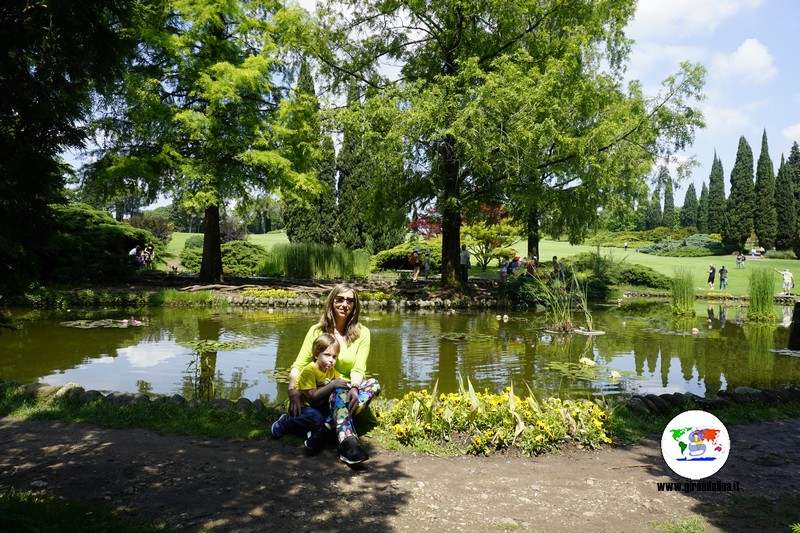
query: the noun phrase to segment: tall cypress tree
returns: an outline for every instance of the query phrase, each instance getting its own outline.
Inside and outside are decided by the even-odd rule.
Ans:
[[[651,230],[663,225],[663,217],[661,207],[659,190],[657,188],[653,193],[650,200],[646,214],[645,221],[645,226],[647,230]]]
[[[699,233],[708,233],[708,189],[707,184],[703,183],[698,203],[698,208],[697,225]]]
[[[297,116],[292,126],[297,130],[296,136],[302,139],[300,156],[310,160],[312,169],[318,176],[317,188],[288,191],[284,191],[281,204],[287,236],[291,242],[320,243],[333,243],[333,239],[324,239],[322,233],[328,238],[332,235],[330,227],[336,217],[335,190],[335,164],[331,161],[334,157],[332,142],[327,135],[322,135],[319,118],[319,104],[317,99],[312,75],[307,62],[303,61],[299,74],[295,98],[305,101],[304,114]]]
[[[745,138],[741,136],[739,142],[736,160],[730,177],[731,189],[727,204],[727,217],[728,223],[723,234],[723,241],[729,251],[741,250],[750,236],[754,229],[753,216],[756,198],[755,197],[753,159],[752,150]]]
[[[755,197],[759,207],[753,211],[755,232],[760,246],[768,250],[772,249],[775,245],[778,222],[775,200],[776,186],[776,179],[768,150],[768,143],[765,129],[762,136],[761,152],[757,163],[755,179]]]
[[[681,227],[698,227],[698,203],[696,189],[693,182],[687,188],[684,199],[684,202],[680,214],[680,223]]]
[[[797,142],[794,142],[790,150],[790,154],[786,161],[787,171],[792,182],[794,189],[795,207],[800,209],[800,147]],[[800,218],[795,226],[795,231],[792,248],[800,258]]]
[[[668,227],[666,228],[674,229],[676,222],[674,202],[673,183],[669,172],[667,168],[663,166],[662,170],[664,186],[664,206],[662,218],[662,225]]]
[[[362,133],[357,124],[346,123],[343,130],[342,143],[337,160],[338,178],[338,201],[340,216],[338,227],[338,241],[347,248],[352,249],[364,248],[366,244],[364,219],[359,198],[359,192],[366,184],[366,179]],[[359,87],[355,81],[351,81],[348,89],[347,104],[350,110],[361,105]]]
[[[330,135],[324,134],[321,140],[320,157],[316,166],[319,181],[325,186],[325,190],[318,198],[317,204],[318,230],[318,242],[324,244],[332,244],[336,242],[337,234],[337,224],[340,219],[336,199],[336,158],[334,142]]]
[[[724,173],[721,161],[715,153],[709,180],[708,199],[707,233],[722,233],[725,210],[725,196]]]
[[[781,250],[791,250],[793,246],[797,220],[796,213],[796,205],[793,178],[790,166],[784,160],[782,156],[776,180],[775,197],[775,201],[777,225],[775,244],[776,249]]]

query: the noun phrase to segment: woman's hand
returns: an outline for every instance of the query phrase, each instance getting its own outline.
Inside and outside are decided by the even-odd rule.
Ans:
[[[358,388],[354,386],[354,387],[350,388],[347,395],[347,403],[349,414],[352,415],[355,411],[359,405],[358,392]]]
[[[295,389],[289,389],[288,393],[289,399],[289,412],[290,416],[295,417],[300,415],[302,408],[302,397],[301,392]]]

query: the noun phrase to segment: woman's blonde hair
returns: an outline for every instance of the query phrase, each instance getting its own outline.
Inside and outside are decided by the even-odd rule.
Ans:
[[[349,291],[353,292],[355,301],[347,318],[344,334],[344,338],[349,345],[360,336],[360,325],[358,321],[360,310],[360,302],[357,289],[346,283],[342,283],[335,286],[328,295],[325,305],[325,310],[318,324],[319,329],[324,333],[333,334],[335,330],[335,320],[334,301],[336,297],[345,292]]]

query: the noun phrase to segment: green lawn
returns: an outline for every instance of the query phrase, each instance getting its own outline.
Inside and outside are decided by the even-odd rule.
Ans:
[[[674,277],[676,269],[684,268],[693,273],[695,287],[699,292],[708,292],[707,274],[710,262],[714,264],[718,271],[724,264],[728,270],[728,293],[738,297],[749,293],[749,274],[753,269],[774,268],[780,270],[788,268],[800,276],[800,265],[797,260],[777,259],[750,259],[746,261],[744,270],[737,270],[735,257],[731,255],[684,258],[664,257],[638,253],[630,248],[627,252],[620,248],[601,247],[599,252],[605,256],[610,255],[615,259],[647,266],[669,277]],[[541,240],[539,261],[550,261],[554,255],[563,258],[581,253],[597,251],[597,247],[589,245],[571,245],[567,242],[547,240]],[[247,239],[268,249],[276,244],[289,242],[284,232],[278,231],[265,234],[251,234]],[[167,246],[167,253],[177,258],[186,241],[190,236],[198,234],[176,232]],[[497,267],[490,265],[485,273],[476,268],[471,271],[471,275],[486,278],[498,277]],[[521,256],[525,255],[526,241],[518,241],[514,246]],[[776,293],[781,290],[781,277],[774,272],[775,288]]]
[[[738,297],[749,293],[749,273],[754,269],[775,269],[782,270],[788,267],[796,276],[800,274],[800,264],[797,260],[783,259],[747,259],[744,270],[737,270],[735,256],[731,255],[683,258],[667,257],[642,254],[630,249],[627,252],[620,248],[612,248],[600,247],[600,253],[605,256],[611,255],[616,259],[649,267],[669,277],[673,277],[677,269],[687,269],[693,274],[695,290],[699,293],[708,291],[707,281],[709,264],[713,263],[718,272],[723,265],[728,269],[728,293]],[[554,254],[560,258],[588,251],[598,251],[595,246],[578,245],[573,246],[565,242],[542,240],[540,244],[540,260],[550,260]],[[781,292],[783,278],[774,272],[775,292]],[[520,241],[515,246],[522,256],[525,249],[525,241]],[[714,287],[719,287],[717,275]],[[800,294],[800,286],[796,291]]]
[[[268,249],[278,243],[289,243],[288,239],[284,231],[277,231],[266,234],[253,234],[249,235],[248,240],[253,243],[261,245]],[[172,238],[166,248],[167,254],[174,254],[176,258],[185,245],[186,240],[192,236],[197,235],[203,235],[200,233],[188,233],[174,232]]]

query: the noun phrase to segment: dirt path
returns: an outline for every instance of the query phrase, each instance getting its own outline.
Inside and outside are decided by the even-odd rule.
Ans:
[[[443,458],[386,451],[366,444],[373,454],[362,470],[353,470],[338,461],[332,448],[314,459],[306,456],[302,447],[282,441],[234,441],[197,437],[160,436],[145,430],[111,430],[85,425],[1,418],[0,427],[0,483],[25,489],[39,486],[59,496],[97,498],[139,510],[142,515],[165,520],[175,528],[216,532],[279,531],[490,531],[509,530],[555,532],[610,531],[653,531],[653,521],[717,516],[733,496],[729,493],[698,493],[658,492],[657,481],[680,481],[666,469],[655,439],[636,446],[611,448],[595,452],[576,450],[534,458],[496,456]],[[789,494],[800,486],[800,418],[782,422],[729,427],[733,452],[715,480],[740,482],[741,494],[771,497]],[[740,529],[725,523],[720,527],[709,525],[706,532]],[[775,531],[789,531],[785,523]]]

